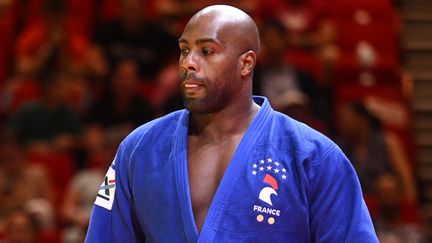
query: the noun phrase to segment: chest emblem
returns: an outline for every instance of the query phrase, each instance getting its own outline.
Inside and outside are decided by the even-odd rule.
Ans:
[[[272,186],[270,187],[265,187],[260,191],[259,195],[259,199],[264,202],[272,206],[271,195],[276,195],[277,197],[277,193],[276,191],[278,188],[278,184],[274,177],[268,174],[266,174],[263,181],[264,182]]]
[[[258,199],[264,203],[255,204],[253,207],[253,211],[257,214],[256,219],[258,223],[265,222],[271,225],[275,223],[277,219],[281,214],[281,210],[274,207],[273,203],[273,199],[278,196],[279,182],[277,181],[285,181],[287,178],[287,169],[282,166],[278,161],[274,161],[271,157],[266,159],[261,159],[259,162],[252,164],[252,175],[259,178],[263,178],[261,182],[263,186],[258,195]]]

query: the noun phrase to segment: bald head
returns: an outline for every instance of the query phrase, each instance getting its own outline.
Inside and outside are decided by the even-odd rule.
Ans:
[[[201,24],[208,25],[208,28],[214,28],[219,31],[218,35],[228,43],[236,46],[243,52],[251,50],[255,52],[258,55],[260,47],[260,41],[258,29],[255,23],[251,17],[243,11],[234,7],[226,5],[214,5],[205,8],[196,13],[189,21],[186,28]]]

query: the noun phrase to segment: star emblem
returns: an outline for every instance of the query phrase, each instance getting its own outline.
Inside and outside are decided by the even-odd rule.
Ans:
[[[280,170],[276,168],[277,169],[274,169],[275,174],[276,173],[279,173]]]
[[[253,164],[253,168],[257,168],[258,165],[257,164]]]
[[[288,171],[284,168],[283,167],[282,172],[286,173],[284,172],[286,172]]]
[[[256,172],[258,171],[254,170],[252,172],[253,175],[256,175],[258,173]]]
[[[280,163],[276,161],[274,164],[277,166],[281,165],[280,164]]]
[[[265,170],[264,169],[264,167],[262,166],[258,169],[261,171]]]
[[[267,170],[271,170],[272,168],[273,167],[269,165],[268,167],[267,165]]]
[[[272,161],[272,158],[268,158],[267,161],[268,163],[272,163],[273,159]]]
[[[262,158],[260,161],[261,164],[264,164],[265,162]]]
[[[284,179],[284,180],[288,177],[285,175],[286,174],[282,175],[282,179]]]

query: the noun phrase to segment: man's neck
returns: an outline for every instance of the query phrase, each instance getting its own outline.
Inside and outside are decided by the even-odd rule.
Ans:
[[[244,133],[247,129],[258,111],[260,107],[251,98],[250,101],[229,106],[215,113],[203,114],[191,114],[189,125],[189,136],[197,136],[211,140],[218,140],[223,139],[229,136],[240,134]]]

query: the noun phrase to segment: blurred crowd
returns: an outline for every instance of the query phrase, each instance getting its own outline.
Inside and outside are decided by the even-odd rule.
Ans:
[[[428,238],[426,223],[421,213],[415,175],[415,151],[410,133],[412,121],[409,105],[412,81],[401,67],[402,54],[399,45],[399,37],[402,30],[399,2],[390,0],[235,0],[228,1],[200,0],[0,0],[0,242],[81,242],[85,234],[91,209],[99,187],[121,141],[128,133],[141,124],[182,107],[178,81],[177,62],[179,53],[177,41],[187,20],[195,12],[205,6],[218,3],[234,5],[250,13],[259,26],[262,47],[254,78],[254,94],[267,96],[274,108],[318,130],[335,140],[347,155],[357,171],[372,218],[381,242],[425,242]]]

